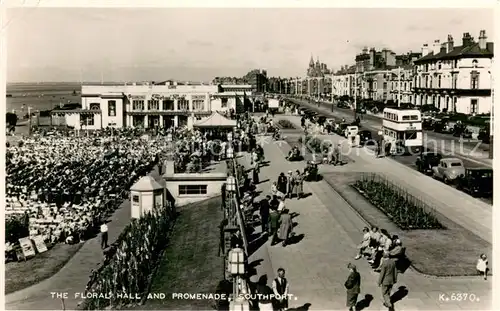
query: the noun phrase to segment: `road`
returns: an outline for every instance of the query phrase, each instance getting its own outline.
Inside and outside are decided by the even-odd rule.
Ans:
[[[449,156],[453,154],[454,157],[460,158],[463,162],[466,168],[488,167],[492,168],[492,162],[485,159],[468,156],[464,156],[458,153],[453,153],[449,150],[453,148],[447,150],[443,143],[443,145],[437,144],[439,152],[445,156]],[[303,101],[293,100],[292,101],[328,117],[345,117],[347,121],[349,116],[347,116],[342,114],[337,111],[332,112],[331,111],[326,111]],[[398,156],[392,157],[392,159],[404,165],[416,170],[416,162],[418,155],[409,155],[405,156]],[[376,126],[376,121],[363,119],[361,122],[363,128],[371,131],[373,139],[378,141],[381,137],[377,133],[381,125]],[[488,204],[492,205],[493,201],[492,197],[477,198]],[[378,121],[380,125],[380,120],[378,120]],[[346,111],[344,110],[340,112]]]
[[[466,142],[459,142],[457,138],[450,135],[446,135],[433,132],[424,132],[423,139],[425,144],[429,149],[436,150],[444,155],[457,157],[463,160],[466,167],[492,167],[492,160],[488,158],[488,151],[484,149],[489,145]],[[344,118],[347,120],[353,120],[353,111],[334,107],[334,112],[331,111],[332,104],[328,103],[322,103],[319,107],[302,100],[290,99],[293,102],[309,109],[317,112],[328,117]],[[373,115],[362,115],[361,127],[371,131],[374,138],[379,138],[378,132],[381,128],[381,120]],[[406,164],[414,164],[417,156],[408,156],[406,157],[398,157],[396,161],[401,161]]]

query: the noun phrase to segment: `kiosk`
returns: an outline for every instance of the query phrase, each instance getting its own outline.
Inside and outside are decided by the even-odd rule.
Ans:
[[[164,187],[157,182],[153,177],[149,176],[144,176],[137,181],[130,189],[131,213],[131,218],[136,219],[141,217],[148,212],[152,212],[155,206],[164,207],[165,202],[164,197]]]

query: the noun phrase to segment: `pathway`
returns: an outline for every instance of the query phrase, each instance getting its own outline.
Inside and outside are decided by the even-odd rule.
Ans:
[[[9,294],[5,296],[5,309],[12,310],[37,310],[41,309],[50,310],[55,310],[62,309],[62,300],[59,298],[52,298],[51,293],[55,292],[60,293],[68,293],[68,298],[64,301],[66,309],[74,310],[82,299],[75,299],[75,293],[83,293],[90,276],[90,271],[98,266],[103,259],[103,254],[100,244],[100,235],[92,239],[87,240],[80,250],[75,254],[61,270],[51,277],[39,283],[19,291]],[[108,228],[109,244],[113,243],[118,237],[125,227],[129,224],[131,212],[129,200],[125,200],[109,219]],[[150,175],[158,179],[159,177],[156,167]]]
[[[297,235],[304,234],[304,239],[296,244],[290,245],[284,248],[280,245],[272,246],[267,242],[259,252],[262,256],[261,271],[265,273],[272,269],[274,273],[280,267],[285,268],[290,284],[290,293],[297,297],[290,302],[290,308],[298,307],[310,302],[310,310],[345,310],[345,291],[343,284],[348,274],[346,266],[349,261],[353,261],[356,251],[355,247],[361,237],[361,230],[366,224],[358,215],[325,181],[304,184],[304,191],[313,194],[302,200],[287,200],[286,205],[289,211],[301,214],[293,220],[299,223],[294,230]],[[395,305],[397,310],[436,310],[443,309],[456,310],[460,309],[473,310],[481,310],[490,309],[491,293],[491,281],[486,282],[478,278],[463,278],[439,279],[422,276],[409,269],[404,275],[400,275],[398,286],[406,286],[410,293]],[[304,162],[286,162],[283,155],[285,146],[273,143],[263,145],[267,161],[268,159],[271,165],[261,169],[261,180],[271,179],[257,186],[262,192],[261,197],[269,194],[270,185],[281,172],[304,168]],[[365,260],[355,261],[362,276],[362,291],[360,299],[366,294],[374,295],[374,300],[366,310],[384,310],[379,289],[376,283],[378,275],[369,267]],[[440,300],[440,294],[450,298],[453,293],[467,293],[480,300],[461,302]],[[240,160],[249,167],[250,159],[246,153]],[[345,171],[347,166],[337,168]],[[270,281],[275,277],[268,275]],[[347,165],[354,167],[357,163]]]

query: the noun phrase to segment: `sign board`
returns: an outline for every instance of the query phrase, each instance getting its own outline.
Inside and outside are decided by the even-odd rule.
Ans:
[[[34,236],[33,239],[32,239],[35,244],[37,251],[40,253],[46,252],[48,250],[46,245],[41,235],[36,235],[38,236]]]
[[[128,94],[128,96],[127,97],[132,100],[145,100],[145,96],[141,95],[134,95]]]
[[[405,129],[407,130],[416,130],[416,127],[412,126],[410,126]]]
[[[23,253],[25,257],[35,256],[35,250],[33,246],[33,244],[30,238],[29,237],[25,237],[20,239],[19,240],[21,247]]]
[[[205,99],[205,95],[193,95],[191,96],[193,100],[203,100]]]

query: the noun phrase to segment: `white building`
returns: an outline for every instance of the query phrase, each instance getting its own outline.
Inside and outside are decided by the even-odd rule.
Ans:
[[[79,129],[100,129],[108,127],[142,127],[146,128],[159,127],[177,127],[185,125],[191,126],[194,121],[210,115],[215,111],[227,113],[231,110],[239,111],[243,108],[246,97],[251,95],[251,85],[182,85],[172,81],[167,81],[160,84],[150,85],[82,85],[81,100],[82,108],[74,110],[56,110],[52,111],[53,118],[63,116],[66,125]]]
[[[355,80],[355,66],[351,66],[351,67],[340,70],[333,75],[332,90],[333,95],[339,97],[343,96],[347,96],[354,97],[355,85],[356,85]],[[358,88],[359,86],[359,80],[358,82]]]
[[[414,62],[416,74],[414,80],[415,105],[433,105],[443,111],[462,113],[471,115],[489,113],[492,105],[492,98],[491,93],[492,85],[493,43],[487,41],[486,32],[482,30],[476,43],[469,33],[463,33],[462,46],[454,46],[453,38],[449,34],[447,42],[441,43],[436,39],[431,49],[425,43],[422,49],[423,57]]]
[[[413,88],[414,80],[414,70],[413,66],[409,65],[405,65],[403,66],[391,69],[391,74],[387,82],[388,83],[389,91],[388,100],[392,100],[395,102],[406,103],[410,103],[414,104]]]

